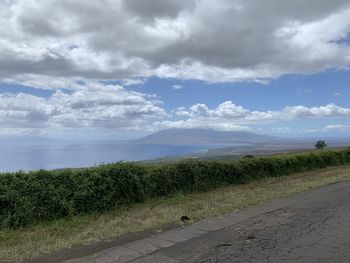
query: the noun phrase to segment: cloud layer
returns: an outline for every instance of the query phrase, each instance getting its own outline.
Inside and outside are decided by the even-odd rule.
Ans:
[[[214,82],[256,81],[264,83],[270,79],[291,73],[309,74],[330,69],[348,69],[350,64],[350,2],[346,0],[297,0],[291,1],[265,0],[75,0],[1,0],[0,8],[0,83],[18,84],[52,91],[51,97],[40,97],[25,93],[0,93],[0,134],[8,134],[73,129],[141,130],[148,131],[171,127],[192,128],[197,127],[224,130],[249,130],[250,125],[259,123],[310,118],[350,116],[350,109],[331,104],[316,107],[294,106],[286,107],[278,111],[254,111],[228,101],[222,103],[215,108],[210,108],[204,104],[196,104],[187,108],[181,107],[173,111],[166,110],[157,96],[131,91],[127,86],[142,84],[151,76],[184,80],[193,79]],[[171,89],[188,91],[189,87],[176,84]],[[107,83],[120,83],[122,86]]]
[[[103,85],[99,83],[89,83],[85,85],[80,85],[81,89],[71,92],[64,92],[57,90],[50,98],[45,98],[23,93],[11,94],[8,93],[0,94],[0,124],[1,128],[10,129],[36,129],[48,132],[61,129],[77,129],[81,128],[88,129],[99,129],[101,128],[118,131],[118,130],[139,129],[148,125],[153,120],[162,119],[167,115],[163,109],[159,107],[156,97],[137,92],[129,91],[120,86],[114,85]]]
[[[17,134],[40,133],[49,134],[55,132],[71,130],[96,130],[104,132],[132,131],[147,132],[170,128],[206,128],[220,130],[250,130],[250,125],[266,123],[266,122],[298,120],[312,118],[339,117],[350,116],[350,108],[345,108],[332,104],[316,107],[294,106],[286,107],[278,111],[252,111],[230,101],[226,101],[211,109],[204,104],[196,104],[188,108],[181,107],[169,113],[162,107],[162,103],[157,96],[131,91],[117,85],[105,85],[98,82],[77,83],[75,90],[57,90],[49,97],[42,97],[24,93],[6,93],[0,94],[0,121],[1,135],[7,134]],[[334,129],[340,127],[330,126],[326,129]]]
[[[287,73],[311,73],[333,68],[346,68],[350,63],[350,44],[343,41],[350,31],[350,3],[346,0],[311,0],[307,1],[251,0],[146,0],[142,1],[130,0],[49,0],[40,2],[33,0],[5,0],[0,2],[0,78],[23,78],[27,74],[60,77],[98,79],[128,79],[152,76],[205,80],[210,82],[235,81],[257,81],[270,78],[274,78]]]
[[[172,122],[166,121],[162,124],[177,128],[209,128],[221,130],[249,130],[248,124],[259,124],[276,121],[286,121],[304,119],[313,118],[313,119],[329,117],[335,117],[350,116],[350,108],[346,108],[340,107],[332,103],[324,106],[315,107],[295,106],[288,106],[279,111],[251,111],[239,105],[234,104],[232,101],[227,101],[212,109],[208,108],[205,104],[196,104],[188,108],[180,107],[175,111],[175,115],[181,117],[181,120]]]

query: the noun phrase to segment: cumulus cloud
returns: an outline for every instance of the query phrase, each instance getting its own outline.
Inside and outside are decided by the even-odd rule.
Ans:
[[[288,73],[312,73],[331,68],[344,68],[350,64],[350,45],[343,41],[350,31],[350,3],[346,0],[311,0],[306,2],[301,0],[282,2],[278,0],[259,1],[227,0],[147,0],[143,1],[129,0],[103,0],[99,1],[87,0],[49,0],[40,2],[32,0],[13,0],[0,2],[0,78],[23,79],[30,75],[36,75],[91,79],[134,79],[140,77],[158,76],[186,79],[198,79],[210,82],[261,81]]]
[[[42,97],[24,93],[6,93],[0,94],[0,126],[2,133],[19,134],[38,134],[43,133],[48,134],[53,132],[67,129],[102,130],[106,132],[115,132],[128,130],[144,132],[172,128],[201,128],[231,131],[251,131],[251,125],[275,121],[287,121],[301,119],[331,117],[350,116],[350,109],[331,104],[317,107],[289,106],[277,111],[252,111],[230,101],[223,102],[213,109],[204,104],[196,104],[189,107],[180,107],[173,111],[168,112],[162,107],[162,103],[157,96],[128,90],[119,85],[110,85],[92,81],[84,83],[74,83],[81,88],[73,90],[55,90],[50,97]],[[344,129],[344,126],[336,125],[328,125],[324,130]]]
[[[143,128],[152,121],[163,118],[168,114],[160,107],[159,107],[153,97],[146,94],[129,91],[120,86],[114,85],[104,85],[92,82],[84,85],[84,89],[77,90],[72,92],[64,92],[58,89],[50,98],[45,98],[23,93],[11,93],[0,94],[0,125],[2,129],[39,129],[43,130],[73,128],[91,128],[96,129],[101,128],[115,130],[139,129]]]
[[[0,82],[21,85],[50,90],[50,98],[21,93],[0,94],[0,125],[2,132],[19,133],[30,133],[36,130],[50,130],[70,128],[100,128],[114,130],[136,129],[149,130],[176,127],[193,128],[197,127],[227,130],[250,130],[249,125],[268,121],[341,116],[349,116],[349,109],[332,104],[317,107],[293,106],[284,108],[279,111],[254,111],[228,101],[222,103],[214,109],[199,103],[189,107],[181,107],[169,112],[164,109],[159,98],[149,94],[130,91],[123,86],[141,85],[150,77],[202,80],[208,82],[222,82],[255,81],[265,83],[284,74],[295,73],[308,74],[330,69],[347,69],[350,64],[350,44],[347,38],[350,32],[350,4],[348,0],[299,0],[291,1],[269,0],[120,0],[49,0],[43,1],[27,0],[2,0],[0,6]],[[182,85],[174,85],[172,89],[182,89]],[[119,83],[123,85],[109,85],[105,83]],[[334,92],[334,96],[342,95]]]
[[[234,104],[231,100],[220,104],[216,108],[212,109],[208,108],[205,104],[195,104],[189,108],[181,107],[175,111],[175,115],[186,119],[177,122],[177,126],[182,124],[189,126],[193,125],[198,126],[201,122],[205,126],[209,124],[226,129],[230,129],[231,125],[262,123],[269,121],[285,121],[298,119],[317,118],[345,116],[350,116],[350,108],[343,108],[331,103],[324,106],[314,107],[306,107],[301,105],[297,106],[288,106],[278,111],[251,111],[239,105]]]

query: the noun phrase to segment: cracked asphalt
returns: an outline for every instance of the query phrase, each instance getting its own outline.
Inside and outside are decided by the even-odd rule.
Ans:
[[[178,244],[176,250],[174,247],[165,249],[162,254],[178,262],[219,263],[252,262],[350,262],[350,189],[348,183],[345,187],[323,194],[319,193],[304,201],[268,213],[262,214],[229,228],[210,233],[197,239]]]

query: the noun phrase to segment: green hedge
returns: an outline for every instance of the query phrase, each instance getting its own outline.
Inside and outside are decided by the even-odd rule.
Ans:
[[[168,164],[148,166],[132,163],[117,163],[82,169],[69,169],[53,171],[40,170],[26,173],[22,172],[0,174],[0,227],[16,228],[38,222],[66,217],[79,214],[104,211],[112,208],[126,206],[133,203],[137,203],[153,197],[168,196],[180,192],[184,193],[209,190],[221,186],[233,184],[240,184],[266,177],[280,176],[337,165],[350,164],[350,149],[335,151],[322,151],[310,153],[270,157],[250,158],[237,161],[184,161]]]

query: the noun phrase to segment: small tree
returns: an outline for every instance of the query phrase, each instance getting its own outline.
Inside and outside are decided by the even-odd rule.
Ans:
[[[325,142],[324,140],[320,140],[316,142],[315,145],[316,149],[320,149],[321,150],[327,147],[328,146]]]

